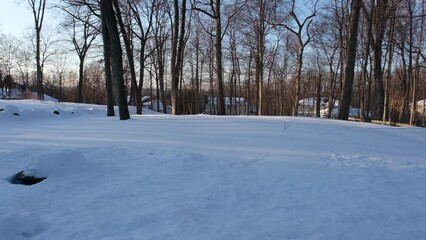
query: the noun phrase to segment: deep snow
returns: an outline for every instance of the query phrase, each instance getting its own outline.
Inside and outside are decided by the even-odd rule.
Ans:
[[[119,121],[117,117],[105,117],[105,106],[31,101],[12,101],[0,100],[0,181],[0,240],[35,239],[43,240],[100,239],[286,239],[426,239],[426,129],[413,127],[398,128],[379,125],[324,119],[281,117],[214,116],[179,116],[161,115],[145,110],[142,116],[133,115],[131,120]],[[6,179],[23,169],[48,178],[35,186],[11,185]]]

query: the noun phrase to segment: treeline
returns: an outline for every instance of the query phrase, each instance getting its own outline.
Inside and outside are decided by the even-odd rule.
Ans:
[[[208,100],[215,99],[215,114],[226,114],[227,109],[236,107],[237,101],[224,102],[228,99],[244,99],[250,106],[251,111],[258,115],[299,115],[299,101],[306,98],[327,98],[328,109],[333,109],[336,101],[341,102],[339,118],[348,119],[344,114],[350,107],[359,108],[359,118],[416,124],[421,117],[417,110],[417,102],[426,98],[425,59],[425,1],[405,0],[333,0],[327,1],[261,0],[63,0],[50,6],[62,13],[61,32],[52,42],[40,28],[41,37],[37,41],[37,27],[31,42],[40,42],[38,68],[34,67],[33,52],[37,52],[36,44],[32,44],[33,51],[24,53],[18,47],[14,56],[6,56],[2,50],[2,70],[8,74],[14,73],[16,81],[38,89],[42,87],[48,92],[62,100],[121,105],[123,119],[128,117],[125,110],[128,103],[136,106],[136,113],[142,114],[142,96],[149,95],[166,109],[169,104],[173,114],[197,114],[203,112]],[[66,68],[66,60],[60,52],[73,50],[79,62],[78,71]],[[10,39],[3,35],[1,45],[2,49],[10,47]],[[44,0],[33,1],[35,9],[44,9]],[[317,103],[315,116],[320,116],[320,107]],[[42,26],[39,19],[34,26]],[[329,118],[333,111],[328,111]]]

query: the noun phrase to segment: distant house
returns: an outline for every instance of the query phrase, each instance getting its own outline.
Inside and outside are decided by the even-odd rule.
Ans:
[[[316,116],[316,108],[317,98],[306,98],[299,101],[298,116],[303,116],[312,117]],[[328,103],[329,99],[321,97],[320,100],[320,116],[322,117],[326,117],[328,112]],[[334,104],[334,108],[338,108],[339,104],[339,100],[335,100]]]
[[[422,100],[421,100],[416,103],[417,113],[419,121],[419,123],[420,123],[424,126],[426,122],[426,99]]]
[[[316,98],[307,98],[299,101],[299,107],[298,116],[316,117]],[[328,98],[321,98],[320,107],[320,117],[324,118],[328,117],[329,110],[328,105]],[[339,100],[335,100],[334,105],[332,111],[330,115],[331,118],[336,118],[338,117],[339,105]],[[349,112],[349,117],[351,118],[355,118],[359,116],[360,114],[360,109],[358,108],[354,108],[350,107]]]
[[[53,97],[46,94],[43,95],[44,101],[59,102],[59,100]],[[31,99],[39,99],[38,97],[38,93],[36,92],[31,92]]]
[[[17,86],[9,89],[5,89],[0,92],[0,98],[3,99],[25,99],[25,87],[21,85],[15,85]]]
[[[426,113],[426,98],[425,100],[421,100],[416,103],[417,105],[417,110],[418,114],[421,114],[419,115],[424,116]]]
[[[157,99],[151,101],[147,101],[143,103],[143,107],[157,112],[165,113],[164,108],[162,101],[156,100]],[[172,112],[172,107],[169,105],[166,106],[167,111],[166,112],[167,114],[171,114]]]
[[[0,91],[0,98],[3,99],[12,99],[16,100],[31,99],[38,99],[38,97],[37,92],[31,92],[31,90],[22,85],[16,85],[16,87],[6,90],[4,90]],[[44,100],[47,101],[59,102],[59,100],[48,95],[44,94]]]
[[[226,97],[224,98],[225,102],[225,105],[226,115],[250,115],[255,114],[255,108],[249,105],[248,100],[247,102],[244,98],[236,97]],[[217,101],[217,97],[208,97],[205,104],[205,109],[204,113],[207,114],[213,115],[217,114],[218,108]]]
[[[358,118],[360,115],[360,109],[358,108],[354,108],[350,107],[349,110],[349,118]],[[332,111],[330,118],[336,119],[338,117],[338,113],[339,111],[338,107],[335,107]],[[325,110],[321,110],[321,116],[322,118],[326,118],[328,115],[328,108],[323,109]]]
[[[160,101],[156,99],[151,99],[151,97],[149,96],[142,96],[142,102],[143,108],[149,109],[154,111],[163,113],[165,112],[164,109],[162,101]],[[169,104],[165,107],[167,108],[166,112],[167,114],[171,114],[172,112],[172,108]],[[130,96],[128,96],[128,100],[130,100]]]

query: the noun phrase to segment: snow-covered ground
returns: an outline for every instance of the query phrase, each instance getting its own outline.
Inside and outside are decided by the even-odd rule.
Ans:
[[[143,116],[132,115],[132,120],[119,121],[117,117],[105,117],[105,106],[31,101],[14,101],[0,100],[0,240],[32,239],[45,240],[112,240],[169,239],[178,240],[201,239],[206,240],[239,239],[322,239],[327,240],[372,239],[426,239],[426,129],[414,127],[398,128],[379,125],[322,119],[285,117],[199,116],[178,116],[162,115],[146,111]],[[13,185],[6,180],[22,169],[48,178],[33,186]]]

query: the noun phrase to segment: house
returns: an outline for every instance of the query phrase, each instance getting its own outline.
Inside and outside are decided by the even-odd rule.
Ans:
[[[154,111],[164,113],[164,108],[162,103],[163,102],[156,99],[151,99],[151,97],[149,96],[142,96],[142,104],[143,108],[149,109]],[[169,105],[166,106],[167,110],[166,113],[169,114],[173,113],[172,112],[172,107]],[[128,96],[128,101],[130,101],[130,96]]]
[[[358,118],[360,115],[360,109],[358,108],[354,108],[350,107],[349,110],[349,118]],[[339,111],[338,107],[335,107],[332,111],[330,118],[331,118],[335,119],[339,117],[338,116]],[[326,109],[321,110],[321,116],[322,118],[326,118],[328,115],[328,108],[324,108]]]
[[[44,101],[59,102],[59,100],[53,97],[46,94],[43,95]],[[38,93],[36,92],[31,92],[31,97],[29,98],[34,99],[39,99],[38,97]]]
[[[0,94],[0,98],[3,99],[25,99],[25,87],[22,85],[16,85],[15,87],[8,89],[1,89]]]
[[[426,114],[426,99],[422,100],[421,100],[416,103],[417,111],[417,113],[421,116],[425,116]]]
[[[152,101],[151,100],[144,102],[143,103],[143,107],[154,111],[164,113],[164,109],[163,102],[156,99]],[[172,106],[168,105],[166,107],[167,111],[166,112],[167,114],[171,114],[172,112]]]
[[[298,116],[316,117],[316,108],[317,98],[306,98],[299,101]],[[320,116],[323,117],[327,117],[328,109],[328,103],[329,99],[327,98],[321,97],[320,100]],[[338,108],[339,104],[339,100],[335,100],[334,103],[334,108]]]
[[[249,104],[244,98],[236,97],[226,97],[224,98],[225,102],[225,105],[226,115],[251,115],[255,113],[255,109],[251,106]],[[217,114],[217,97],[208,97],[206,100],[204,113],[206,114],[215,115]]]
[[[426,99],[422,100],[421,100],[416,103],[417,114],[418,124],[419,125],[425,126],[426,120]]]
[[[316,117],[316,98],[307,98],[299,101],[299,107],[298,116]],[[321,98],[320,107],[320,117],[324,118],[328,117],[329,108],[328,107],[328,98]],[[339,105],[339,100],[334,100],[334,105],[331,114],[330,113],[330,118],[336,118],[338,117]],[[350,107],[349,112],[349,116],[350,118],[354,118],[359,117],[360,113],[360,109],[356,108]]]

